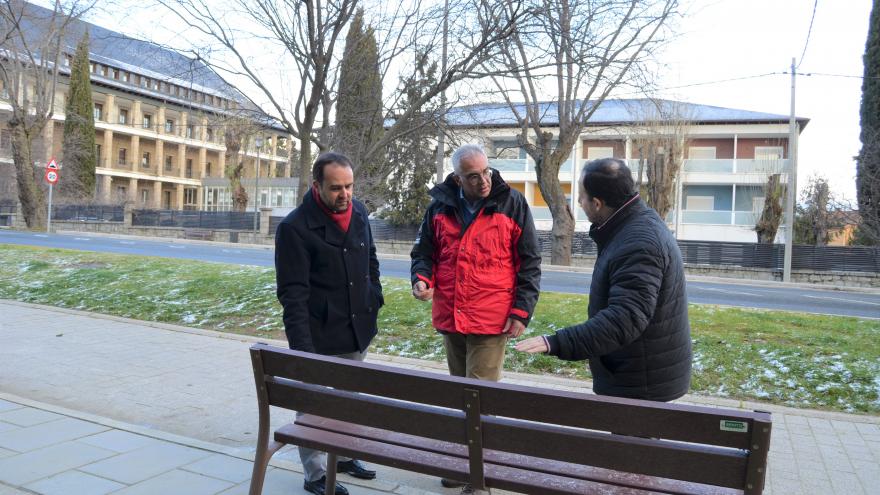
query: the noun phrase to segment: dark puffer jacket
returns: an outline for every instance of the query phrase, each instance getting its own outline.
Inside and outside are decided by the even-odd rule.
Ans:
[[[596,394],[661,401],[669,401],[683,396],[689,389],[692,355],[683,264],[677,243],[666,225],[655,212],[636,197],[599,228],[594,224],[590,232],[599,249],[592,277],[587,322],[560,330],[548,338],[551,353],[565,360],[589,360],[594,382],[593,389]]]

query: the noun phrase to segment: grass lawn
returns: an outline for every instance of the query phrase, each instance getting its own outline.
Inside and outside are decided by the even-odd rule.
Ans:
[[[763,401],[792,406],[880,414],[880,320],[698,305],[689,305],[695,355],[692,393]],[[284,339],[280,306],[275,297],[274,269],[179,260],[0,245],[0,298],[66,307],[138,319],[165,322],[215,330]],[[379,333],[371,348],[372,352],[440,361],[445,359],[440,340],[430,325],[430,305],[411,298],[408,280],[383,278],[386,305],[379,314]],[[586,316],[586,296],[543,292],[527,335],[541,335],[583,320]],[[554,358],[509,352],[505,369],[531,373],[550,373],[573,377],[589,378],[585,363],[567,363]]]

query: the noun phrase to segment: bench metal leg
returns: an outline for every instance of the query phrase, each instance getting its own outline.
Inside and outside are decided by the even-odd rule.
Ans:
[[[332,453],[328,453],[327,458],[326,477],[325,494],[335,494],[335,490],[337,470],[337,455]]]
[[[268,444],[265,449],[258,447],[254,461],[252,476],[249,491],[249,495],[261,495],[268,465],[271,458],[285,444],[272,440]]]

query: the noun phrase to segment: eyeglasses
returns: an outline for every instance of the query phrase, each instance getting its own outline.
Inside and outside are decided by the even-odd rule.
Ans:
[[[472,185],[479,185],[484,179],[490,181],[493,174],[493,169],[487,168],[480,172],[472,173],[467,175],[463,177],[459,175],[462,178],[468,181]]]

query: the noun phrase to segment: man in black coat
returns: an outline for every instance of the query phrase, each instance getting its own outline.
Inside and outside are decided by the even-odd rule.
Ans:
[[[365,206],[353,197],[353,168],[349,158],[337,153],[326,153],[319,156],[313,166],[313,187],[304,197],[302,204],[287,216],[277,227],[275,256],[277,296],[283,307],[283,320],[289,344],[292,349],[362,361],[366,355],[368,346],[377,332],[377,312],[384,303],[379,276],[379,265]],[[317,495],[324,495],[326,475],[326,454],[300,446],[299,450],[305,473],[304,489]],[[359,478],[370,479],[375,478],[375,471],[368,470],[357,460],[340,458],[337,470]],[[335,495],[348,495],[347,489],[337,482]]]
[[[692,355],[683,264],[677,243],[663,220],[641,200],[635,190],[631,172],[622,160],[607,158],[589,162],[582,171],[579,190],[579,202],[591,222],[590,233],[599,250],[592,277],[587,321],[558,331],[553,335],[533,337],[517,343],[516,350],[532,353],[547,353],[565,360],[589,360],[596,394],[661,401],[670,401],[683,396],[689,389]]]

